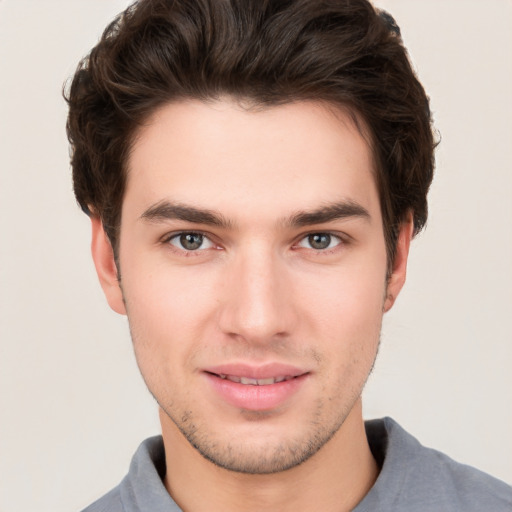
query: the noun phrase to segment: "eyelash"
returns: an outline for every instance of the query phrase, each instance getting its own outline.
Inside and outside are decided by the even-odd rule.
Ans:
[[[216,247],[216,245],[208,234],[198,231],[181,231],[179,232],[172,233],[164,237],[162,240],[163,243],[168,245],[174,250],[183,254],[187,256],[198,255],[205,250]],[[183,247],[179,247],[171,243],[175,239],[179,240],[182,236],[198,236],[202,237],[201,246],[207,241],[211,244],[211,247],[207,247],[206,249],[201,249],[199,246],[197,249],[187,249]]]
[[[329,246],[324,248],[305,247],[305,249],[308,249],[318,254],[329,254],[340,248],[338,247],[347,243],[346,239],[339,234],[334,233],[327,231],[316,231],[314,232],[308,233],[302,236],[296,244],[294,244],[294,247],[302,248],[301,243],[315,236],[324,236],[329,237]],[[336,243],[333,247],[329,247],[334,239]],[[311,240],[309,240],[309,244],[311,245]]]
[[[162,239],[162,243],[168,245],[172,250],[188,257],[193,256],[198,256],[206,250],[214,248],[219,249],[209,234],[199,231],[181,231],[169,234]],[[348,244],[347,237],[339,234],[327,231],[315,231],[304,234],[299,238],[297,242],[293,244],[292,248],[298,250],[305,249],[310,251],[314,254],[325,255],[339,250],[340,246]],[[313,247],[306,247],[299,245],[303,242],[314,236],[325,236],[329,237],[329,246],[334,238],[336,243],[333,247],[329,247],[317,249]],[[179,240],[182,236],[202,236],[201,245],[196,249],[187,249],[182,246],[180,247],[171,243],[174,240]],[[201,248],[205,241],[209,241],[210,247]]]

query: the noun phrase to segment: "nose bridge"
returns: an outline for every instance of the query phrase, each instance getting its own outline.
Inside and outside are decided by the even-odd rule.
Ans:
[[[282,336],[288,333],[291,325],[291,298],[286,294],[287,281],[284,265],[279,255],[263,241],[257,241],[238,251],[226,273],[225,291],[220,318],[220,326],[223,331],[229,334],[238,336],[249,342],[258,343],[264,343],[272,340],[277,336]]]

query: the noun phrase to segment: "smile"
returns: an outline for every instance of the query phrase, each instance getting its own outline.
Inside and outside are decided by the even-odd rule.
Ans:
[[[228,380],[232,382],[239,383],[246,385],[259,386],[263,386],[270,385],[290,380],[296,378],[293,376],[281,376],[266,378],[259,379],[247,377],[231,375],[221,374],[214,374],[223,379]]]
[[[251,368],[244,365],[224,365],[223,368],[211,368],[203,372],[211,389],[221,402],[242,410],[251,411],[270,411],[278,408],[291,401],[304,387],[311,376],[310,372],[283,365],[276,365],[259,368]]]

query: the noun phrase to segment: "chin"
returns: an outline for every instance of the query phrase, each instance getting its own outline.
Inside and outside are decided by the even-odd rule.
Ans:
[[[168,415],[186,439],[202,457],[219,467],[229,471],[245,474],[272,474],[289,470],[306,462],[328,443],[341,427],[347,415],[342,416],[330,423],[323,422],[321,418],[310,420],[303,430],[299,430],[295,421],[292,428],[270,421],[271,413],[246,411],[241,413],[246,423],[238,428],[226,429],[221,433],[214,430],[210,424],[208,428],[193,421],[190,414],[182,414],[180,423],[175,421]],[[293,438],[289,435],[292,430],[294,434]]]

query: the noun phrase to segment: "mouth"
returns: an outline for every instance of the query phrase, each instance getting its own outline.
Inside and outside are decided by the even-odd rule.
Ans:
[[[242,410],[257,411],[271,411],[291,402],[298,393],[305,387],[311,372],[286,365],[272,364],[260,367],[244,365],[224,365],[214,368],[210,368],[203,370],[208,382],[218,398],[223,402]]]
[[[264,386],[271,385],[294,379],[297,376],[288,375],[284,376],[280,376],[265,378],[256,378],[233,375],[223,374],[218,374],[207,372],[208,373],[219,378],[228,380],[235,383],[239,383],[245,385],[260,386]]]

